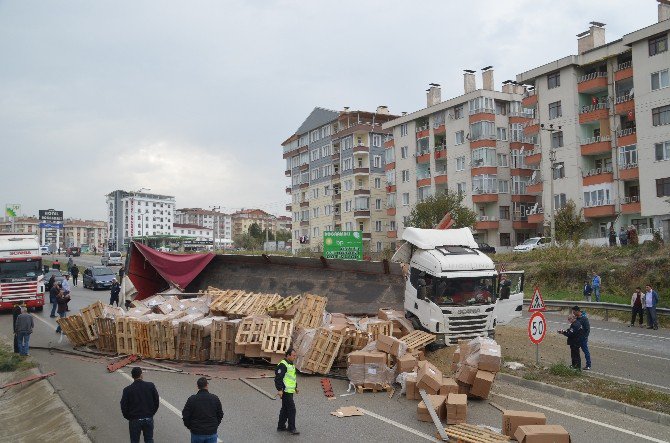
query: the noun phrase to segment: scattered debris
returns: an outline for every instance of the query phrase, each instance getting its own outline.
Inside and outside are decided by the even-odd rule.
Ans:
[[[457,425],[445,427],[444,431],[446,434],[446,438],[442,436],[442,441],[453,441],[467,443],[494,443],[510,441],[510,438],[504,435],[495,432],[489,429],[470,424],[463,423]]]
[[[330,399],[335,399],[334,395],[331,382],[330,379],[324,378],[323,377],[320,381],[323,391],[325,396]]]
[[[505,362],[504,365],[505,367],[510,369],[513,370],[518,370],[523,368],[526,366],[522,363],[518,362]]]
[[[44,374],[39,374],[28,377],[23,379],[2,385],[0,389],[4,389],[18,385],[22,385],[22,384],[40,380],[45,379],[56,374],[56,372],[51,372]]]
[[[107,367],[107,368],[110,373],[115,371],[121,368],[138,360],[140,359],[137,355],[133,354],[118,361],[113,363],[110,363]]]
[[[239,380],[266,396],[272,400],[276,400],[278,394],[273,395],[269,393],[260,387],[254,384],[248,380],[244,378],[240,378]]]
[[[330,414],[340,418],[346,417],[361,416],[365,414],[358,407],[352,406],[344,406],[339,408],[335,411]]]

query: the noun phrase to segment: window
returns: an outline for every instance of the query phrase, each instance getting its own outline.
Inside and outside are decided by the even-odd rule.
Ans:
[[[495,109],[494,100],[488,97],[478,97],[469,101],[469,105],[470,115],[477,113],[484,112],[494,113]]]
[[[556,72],[548,74],[547,79],[548,85],[548,89],[552,89],[560,86],[560,72]]]
[[[396,222],[395,220],[391,220],[389,224],[389,230],[394,231],[396,230]]]
[[[381,168],[382,166],[382,160],[381,156],[375,155],[377,156],[373,156],[373,167],[377,168]]]
[[[495,148],[477,148],[471,152],[472,168],[480,167],[493,166],[497,166],[496,162],[497,156]]]
[[[382,141],[382,136],[378,134],[373,134],[372,139],[372,146],[375,147],[381,147]]]
[[[562,116],[562,114],[561,101],[557,101],[549,104],[549,119],[554,119]]]
[[[405,123],[400,125],[400,130],[401,136],[406,136],[408,133],[408,127],[407,123]]]
[[[332,155],[331,146],[332,145],[328,144],[321,147],[321,157],[324,158],[330,155]]]
[[[663,161],[670,160],[670,141],[664,142],[655,144],[655,161]],[[619,148],[622,149],[624,148]]]
[[[462,105],[458,106],[457,105],[454,109],[454,119],[460,119],[464,117],[464,106]]]
[[[656,183],[657,197],[659,197],[670,196],[670,177],[665,178],[657,179],[656,178]]]
[[[344,171],[351,169],[352,169],[352,159],[350,158],[346,158],[345,160],[344,158],[342,169]]]
[[[310,160],[313,161],[318,160],[319,156],[319,150],[317,149],[315,149],[310,152]]]
[[[362,210],[367,211],[370,209],[369,202],[369,197],[355,197],[355,209],[356,211],[360,211]]]
[[[459,145],[464,143],[465,142],[465,138],[464,131],[463,132],[462,130],[455,133],[455,145]]]
[[[509,193],[509,181],[507,180],[499,180],[498,183],[498,192],[501,193]]]
[[[382,230],[382,221],[375,221],[375,232],[381,232]]]
[[[633,167],[637,166],[637,149],[636,145],[631,145],[627,146],[623,146],[619,148],[619,160],[620,166],[624,168]]]
[[[307,164],[309,159],[309,154],[306,152],[300,154],[300,165]]]
[[[332,211],[332,207],[331,205],[328,205],[324,206],[324,215],[327,216],[331,215]]]
[[[310,143],[313,142],[318,141],[319,139],[319,130],[315,130],[310,133]]]
[[[351,180],[345,180],[344,183],[344,189],[345,191],[349,191],[353,189],[353,181]]]
[[[351,200],[347,200],[346,202],[345,200],[345,205],[344,212],[350,212],[352,207],[352,202]]]
[[[402,196],[402,202],[403,206],[409,206],[409,193],[403,193]]]
[[[381,188],[381,178],[377,177],[375,178],[374,179],[374,188],[379,189]]]
[[[501,141],[507,141],[507,128],[503,127],[497,127],[496,130],[496,140]]]
[[[402,178],[402,182],[408,182],[410,181],[409,170],[402,170],[401,172]]]
[[[402,148],[401,146],[401,158],[404,159],[408,158],[408,148],[407,146],[403,146]]]
[[[653,126],[658,126],[663,125],[670,124],[670,105],[652,109],[652,122]]]
[[[649,50],[649,56],[653,56],[660,53],[667,51],[668,47],[668,43],[667,34],[663,34],[663,35],[651,38],[648,40]]]
[[[463,171],[465,168],[465,156],[461,156],[456,158],[456,171]]]
[[[563,147],[563,132],[561,131],[556,131],[551,133],[551,145],[552,149],[557,149],[555,148]]]
[[[376,244],[376,252],[382,252],[383,249],[382,242],[378,241]]]
[[[376,199],[375,202],[375,209],[378,210],[382,209],[382,200],[380,199]]]
[[[386,184],[390,186],[395,185],[396,181],[395,171],[393,168],[392,170],[386,171]]]
[[[495,111],[496,115],[507,115],[509,106],[506,102],[496,101],[495,102]]]
[[[394,193],[388,193],[387,196],[387,207],[390,208],[395,208],[396,206],[396,194]]]
[[[431,188],[430,186],[426,186],[422,187],[417,188],[417,198],[419,202],[423,202],[429,197],[432,195]]]
[[[497,154],[498,164],[499,167],[507,167],[509,166],[508,159],[508,155],[506,154]]]
[[[473,194],[494,194],[498,192],[498,181],[496,175],[479,175],[472,177],[472,190]]]
[[[670,82],[669,74],[669,70],[667,69],[657,72],[651,74],[651,90],[653,91],[665,88],[669,86]]]
[[[567,204],[567,199],[566,194],[562,193],[560,194],[554,195],[554,210],[558,210],[564,208]]]
[[[496,133],[496,129],[494,121],[480,121],[470,125],[470,140],[495,139]]]
[[[500,239],[500,246],[511,246],[511,241],[510,234],[508,233],[500,233],[499,237]]]
[[[346,222],[345,225],[345,230],[348,231],[352,231],[353,229],[353,222]]]
[[[395,162],[395,151],[392,147],[391,149],[386,149],[385,152],[385,160],[386,164],[390,164],[394,162]]]
[[[312,209],[312,218],[318,218],[320,215],[320,208],[318,207]]]
[[[502,220],[509,220],[510,218],[510,207],[508,206],[500,206],[499,209],[499,219]]]
[[[562,178],[566,177],[565,176],[565,169],[564,162],[559,162],[554,164],[556,165],[554,166],[552,175],[554,180]]]
[[[523,142],[524,140],[523,128],[523,124],[519,123],[514,123],[510,125],[510,141],[515,142]]]

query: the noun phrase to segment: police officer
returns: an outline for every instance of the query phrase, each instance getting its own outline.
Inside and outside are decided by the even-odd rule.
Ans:
[[[285,358],[277,366],[275,372],[275,385],[282,402],[277,430],[280,431],[287,431],[294,435],[300,435],[296,429],[295,425],[296,409],[293,397],[294,394],[299,392],[297,386],[296,370],[294,365],[296,354],[295,349],[289,348],[285,354]]]

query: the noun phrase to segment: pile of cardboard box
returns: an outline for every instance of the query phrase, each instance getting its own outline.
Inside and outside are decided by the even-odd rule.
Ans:
[[[455,373],[455,377],[460,387],[459,392],[464,393],[471,397],[487,399],[494,380],[496,373],[500,371],[502,361],[501,350],[500,346],[492,339],[478,337],[469,341],[461,341],[456,351],[453,356],[452,369]]]

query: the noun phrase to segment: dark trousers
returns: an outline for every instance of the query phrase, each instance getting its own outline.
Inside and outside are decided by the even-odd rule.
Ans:
[[[641,326],[643,323],[643,309],[641,305],[639,306],[635,306],[635,304],[632,308],[631,326],[632,325],[634,325],[636,316],[639,316],[639,325]]]
[[[278,425],[278,429],[283,429],[287,428],[287,420],[288,422],[288,430],[292,431],[296,429],[295,425],[296,409],[292,393],[283,393],[282,398],[282,406],[280,412]]]
[[[53,302],[51,303],[51,307],[52,305],[50,317],[55,317],[57,307],[57,303]]]
[[[577,369],[581,369],[581,363],[580,346],[581,345],[578,344],[574,345],[570,345],[571,357],[571,364],[573,368]]]
[[[588,346],[588,337],[582,337],[581,341],[580,342],[580,347],[584,354],[585,359],[586,367],[591,367],[591,361],[590,352]]]
[[[72,274],[73,284],[75,286],[77,286],[78,279],[78,275]]]
[[[118,295],[116,296],[110,296],[110,303],[109,301],[110,306],[116,304],[117,308],[119,305],[119,297]]]
[[[140,439],[140,435],[143,433],[145,443],[154,443],[153,436],[154,424],[152,416],[151,418],[137,419],[129,420],[129,427],[130,439],[131,443],[139,443]]]
[[[13,352],[17,354],[19,353],[18,338],[18,334],[16,333],[14,333],[14,337],[13,344],[14,342]]]

